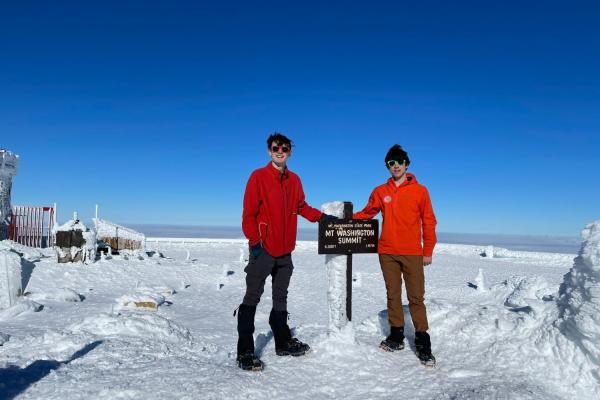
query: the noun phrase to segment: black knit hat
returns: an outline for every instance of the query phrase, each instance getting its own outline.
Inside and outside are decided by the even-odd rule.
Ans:
[[[395,144],[388,151],[386,155],[385,160],[386,168],[388,167],[387,164],[388,161],[393,160],[400,162],[398,163],[406,162],[406,166],[410,165],[410,160],[408,155],[406,151],[402,149],[401,145]]]

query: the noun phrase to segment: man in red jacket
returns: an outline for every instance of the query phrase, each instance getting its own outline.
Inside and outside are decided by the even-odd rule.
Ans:
[[[272,278],[272,291],[273,307],[268,320],[273,332],[277,356],[303,356],[311,347],[292,337],[287,322],[287,298],[288,288],[293,269],[291,254],[295,247],[298,214],[312,222],[317,222],[321,217],[332,218],[309,206],[306,202],[300,178],[286,167],[292,152],[292,141],[281,133],[273,133],[267,140],[268,152],[271,159],[265,167],[255,170],[248,180],[244,197],[242,227],[244,234],[248,238],[250,251],[249,262],[246,268],[246,292],[238,314],[238,327],[237,362],[239,367],[245,370],[262,370],[263,364],[254,353],[254,342],[253,338],[256,307],[264,290],[265,281],[269,274]]]
[[[428,191],[424,186],[418,183],[415,175],[407,172],[410,161],[407,153],[398,145],[393,145],[385,156],[385,162],[391,176],[386,183],[375,188],[370,197],[367,206],[360,212],[354,214],[353,219],[372,218],[380,212],[383,216],[383,227],[378,246],[379,259],[386,286],[388,315],[391,328],[389,336],[381,342],[380,348],[385,351],[396,351],[404,348],[404,319],[401,292],[403,275],[406,288],[409,308],[415,331],[415,344],[417,355],[423,364],[430,366],[435,365],[435,359],[432,354],[424,298],[424,266],[431,264],[433,251],[436,243],[436,235],[435,231],[436,221]]]

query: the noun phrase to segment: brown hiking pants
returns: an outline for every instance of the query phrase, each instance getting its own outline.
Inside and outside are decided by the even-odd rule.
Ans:
[[[424,332],[428,330],[428,324],[424,302],[424,294],[425,290],[424,281],[424,273],[423,256],[403,255],[380,254],[379,259],[385,282],[387,293],[387,306],[390,325],[396,327],[404,327],[404,317],[402,301],[402,274],[404,278],[409,306],[410,313],[414,326],[416,332]]]

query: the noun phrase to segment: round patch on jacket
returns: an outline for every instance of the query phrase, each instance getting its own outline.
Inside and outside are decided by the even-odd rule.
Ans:
[[[392,201],[392,197],[388,195],[384,197],[383,201],[386,203],[390,203]]]

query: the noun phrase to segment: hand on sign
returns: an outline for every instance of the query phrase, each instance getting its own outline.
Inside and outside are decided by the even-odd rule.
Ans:
[[[327,214],[323,213],[320,219],[320,220],[325,222],[330,221],[335,221],[339,220],[339,218],[332,215]]]
[[[427,266],[431,264],[432,262],[432,258],[430,255],[429,257],[425,256],[423,258],[423,262],[424,266]]]

